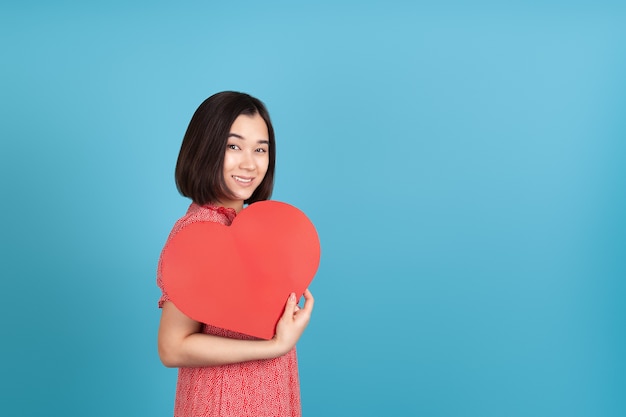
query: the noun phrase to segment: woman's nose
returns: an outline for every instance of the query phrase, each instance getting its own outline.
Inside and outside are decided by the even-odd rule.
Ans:
[[[240,160],[240,168],[245,169],[254,169],[255,165],[253,156],[251,155],[247,152],[242,152],[242,156]]]

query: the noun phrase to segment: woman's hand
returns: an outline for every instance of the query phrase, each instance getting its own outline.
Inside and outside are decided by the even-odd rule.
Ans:
[[[305,300],[304,306],[300,308],[297,303],[295,293],[290,294],[286,304],[284,312],[277,324],[276,333],[273,340],[276,344],[281,356],[291,350],[299,339],[309,323],[314,303],[314,299],[310,291],[306,289],[303,295]]]

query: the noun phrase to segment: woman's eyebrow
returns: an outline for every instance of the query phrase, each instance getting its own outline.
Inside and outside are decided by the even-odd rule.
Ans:
[[[236,133],[231,132],[228,136],[229,138],[232,137],[243,140],[245,140],[246,139],[242,136]],[[268,144],[269,146],[269,140],[261,139],[256,142],[259,144]]]

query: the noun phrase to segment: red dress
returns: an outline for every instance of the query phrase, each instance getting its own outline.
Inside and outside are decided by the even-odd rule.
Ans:
[[[268,360],[259,360],[220,366],[192,368],[179,368],[174,411],[174,417],[201,417],[205,416],[236,417],[248,416],[263,417],[292,417],[301,416],[300,394],[296,352],[295,348],[283,356]],[[197,221],[211,221],[227,225],[231,224],[236,215],[236,210],[212,206],[202,206],[192,203],[185,216],[178,220],[171,231],[168,241],[184,226]],[[238,339],[254,339],[253,337],[212,326],[204,323],[202,329],[203,333]],[[164,302],[169,300],[167,293],[163,290],[160,260],[157,272],[157,284],[163,292],[158,304],[161,308]]]

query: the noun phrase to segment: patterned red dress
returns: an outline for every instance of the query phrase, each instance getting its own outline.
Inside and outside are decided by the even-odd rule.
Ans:
[[[220,366],[192,368],[179,368],[174,411],[174,417],[201,417],[205,416],[236,417],[248,416],[263,417],[292,417],[301,416],[300,394],[296,352],[294,348],[284,356],[268,360],[260,360]],[[192,202],[185,216],[176,222],[170,234],[168,241],[182,228],[191,223],[201,221],[211,221],[229,226],[237,214],[235,210],[208,205],[203,207]],[[253,337],[212,326],[204,323],[202,329],[203,333],[238,339],[254,339]],[[169,298],[163,288],[161,276],[161,260],[157,272],[157,284],[163,292],[158,304],[160,308]]]

